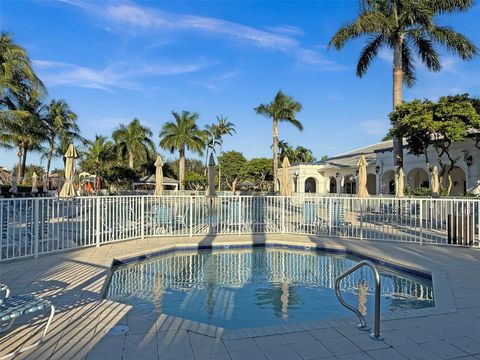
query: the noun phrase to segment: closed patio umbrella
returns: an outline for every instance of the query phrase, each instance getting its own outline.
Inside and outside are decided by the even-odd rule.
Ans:
[[[433,197],[437,197],[439,196],[440,188],[440,184],[438,170],[437,166],[435,165],[432,170],[431,184],[432,194]]]
[[[73,144],[70,144],[68,149],[65,155],[66,160],[65,167],[65,181],[59,195],[61,197],[75,197],[75,191],[73,183],[73,179],[75,174],[76,161],[75,160],[78,156],[77,152]]]
[[[37,183],[37,179],[38,177],[35,171],[32,176],[32,184],[31,193],[36,193],[38,192]]]
[[[214,159],[213,154],[210,154],[209,162],[208,167],[208,179],[207,196],[211,197],[216,196],[215,187],[215,163]]]
[[[290,166],[290,161],[289,163],[288,157],[285,156],[282,163],[282,182],[281,195],[284,196],[291,196],[291,188],[289,182],[288,170]]]
[[[367,163],[364,155],[361,155],[358,164],[358,189],[357,196],[360,198],[368,198],[369,194],[367,188]]]
[[[395,196],[399,198],[403,198],[405,196],[404,193],[404,178],[405,174],[404,173],[403,168],[400,168],[396,183],[396,192]]]
[[[160,155],[157,155],[157,157],[154,165],[155,165],[156,169],[155,178],[155,190],[154,195],[158,195],[159,196],[163,195],[163,161]]]
[[[10,193],[12,194],[16,194],[18,193],[18,189],[17,180],[15,175],[12,175],[11,180],[11,186],[9,190]]]

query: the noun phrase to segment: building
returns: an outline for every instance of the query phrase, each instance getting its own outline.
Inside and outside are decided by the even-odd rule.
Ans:
[[[392,139],[357,149],[313,163],[303,163],[293,164],[289,169],[289,178],[294,193],[316,193],[356,194],[358,166],[359,155],[364,155],[367,161],[367,189],[370,194],[393,194],[395,190],[394,172],[392,148]],[[476,194],[480,193],[480,150],[475,145],[475,141],[469,138],[464,141],[452,144],[450,152],[453,158],[457,159],[455,167],[451,174],[453,183],[451,195],[460,195],[468,192]],[[416,156],[409,153],[404,141],[404,167],[405,177],[404,182],[406,187],[414,188],[421,187],[430,187],[431,181],[431,174],[424,156]],[[439,165],[436,150],[432,147],[427,150],[431,166]],[[280,167],[277,184],[281,189],[282,171]]]

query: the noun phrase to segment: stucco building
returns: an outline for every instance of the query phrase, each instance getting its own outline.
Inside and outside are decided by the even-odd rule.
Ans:
[[[393,158],[392,149],[392,141],[390,140],[359,148],[318,162],[293,164],[289,169],[289,179],[293,193],[319,193],[356,194],[359,155],[365,155],[368,164],[367,169],[368,176],[367,187],[370,194],[393,194],[395,190]],[[460,195],[467,192],[480,193],[480,150],[476,147],[473,139],[468,139],[464,141],[452,144],[450,152],[453,158],[457,159],[455,167],[451,174],[453,183],[451,195]],[[431,175],[424,156],[415,156],[409,153],[404,143],[404,157],[405,187],[430,187]],[[428,153],[430,164],[439,166],[437,153],[434,148],[429,148]],[[280,167],[277,181],[280,189],[282,178],[282,170]]]

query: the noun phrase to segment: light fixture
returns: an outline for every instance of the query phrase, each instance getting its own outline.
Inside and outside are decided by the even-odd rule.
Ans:
[[[338,178],[339,176],[339,172],[336,172],[335,177]]]
[[[378,174],[379,174],[380,170],[380,165],[377,165],[375,168],[375,173]]]

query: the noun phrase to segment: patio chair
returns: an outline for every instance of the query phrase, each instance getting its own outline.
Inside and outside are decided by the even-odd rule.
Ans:
[[[316,234],[326,225],[324,220],[320,216],[320,210],[318,205],[311,201],[307,201],[303,203],[303,222],[301,225],[301,229],[309,233],[312,232]]]
[[[344,234],[345,229],[352,223],[346,221],[343,203],[340,199],[340,201],[336,200],[331,203],[331,207],[327,207],[327,218],[332,229],[340,229]]]
[[[155,205],[152,212],[153,218],[154,232],[157,233],[160,231],[162,233],[167,233],[171,232],[175,229],[183,228],[187,226],[187,219],[189,215],[189,207],[187,207],[183,215],[177,215],[172,208],[164,205]]]
[[[41,337],[39,340],[28,346],[20,347],[9,353],[0,357],[0,360],[3,360],[17,355],[23,352],[33,348],[41,344],[44,340],[55,313],[55,308],[51,301],[30,295],[19,295],[10,297],[10,290],[6,284],[0,284],[0,293],[5,295],[0,295],[0,334],[9,330],[12,326],[15,320],[32,314],[44,310],[50,309],[50,315],[47,321]]]

